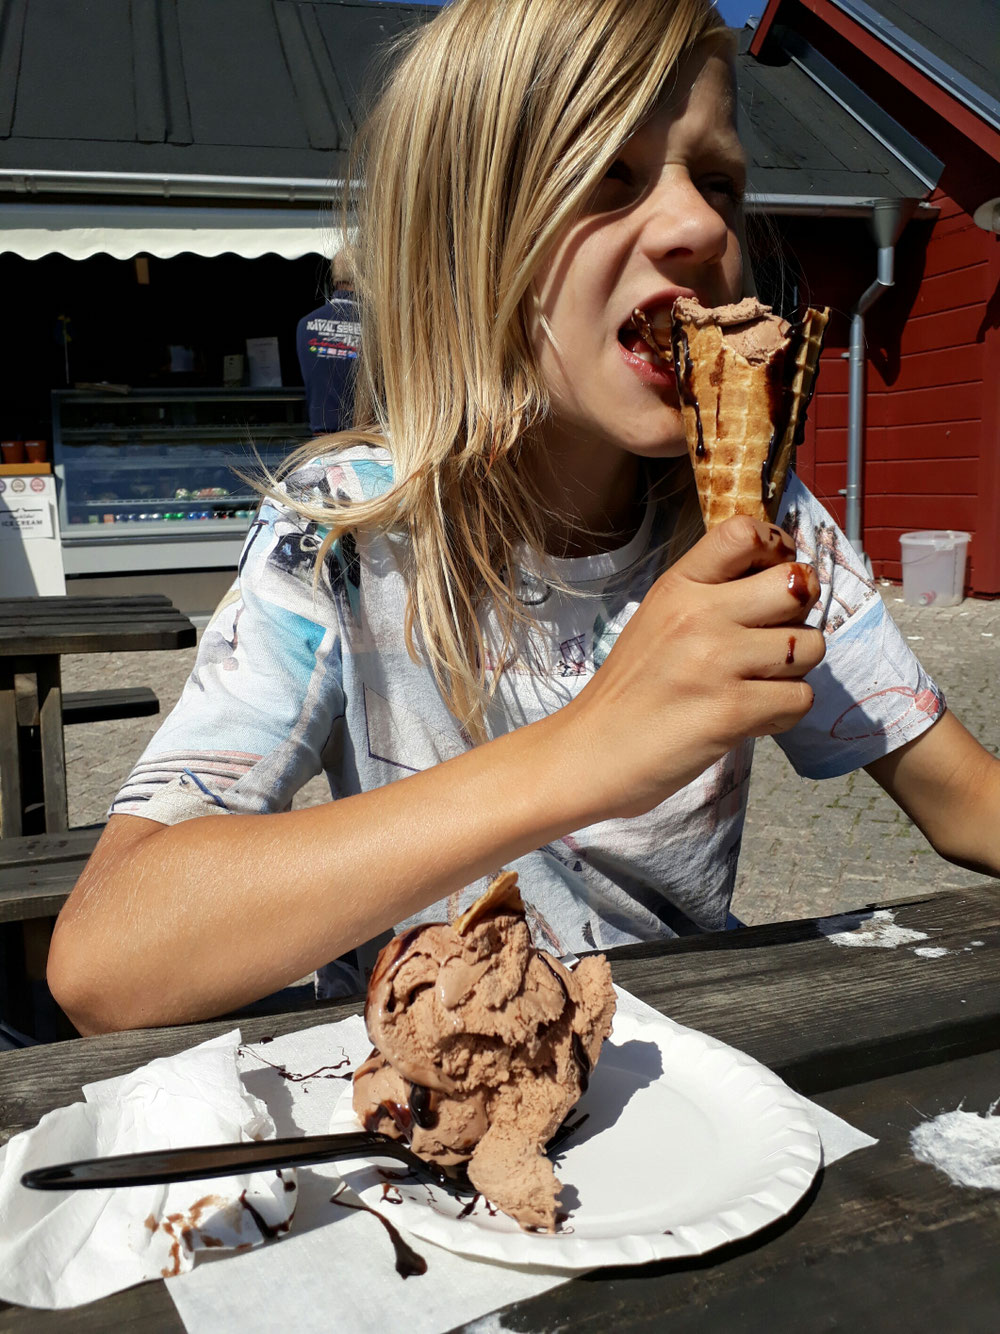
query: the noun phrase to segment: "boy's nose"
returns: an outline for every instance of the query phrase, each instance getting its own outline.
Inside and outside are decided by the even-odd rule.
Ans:
[[[648,197],[640,244],[651,258],[657,260],[668,258],[682,259],[692,263],[709,264],[721,260],[729,242],[729,232],[726,221],[708,201],[686,173],[663,181]]]

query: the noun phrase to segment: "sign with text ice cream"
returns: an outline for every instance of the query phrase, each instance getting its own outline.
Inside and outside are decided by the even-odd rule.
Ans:
[[[56,516],[55,480],[50,476],[0,476],[0,596],[66,595],[60,536]]]

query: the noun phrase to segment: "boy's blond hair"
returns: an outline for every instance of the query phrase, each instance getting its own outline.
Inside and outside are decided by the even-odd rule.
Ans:
[[[353,431],[312,441],[289,464],[353,443],[385,445],[393,458],[395,482],[388,494],[341,509],[294,500],[296,509],[330,528],[325,546],[347,531],[389,529],[405,532],[409,652],[427,661],[454,715],[477,741],[485,737],[484,709],[492,690],[479,612],[487,601],[494,605],[505,659],[524,614],[516,595],[518,546],[543,552],[545,533],[566,516],[553,516],[542,503],[527,465],[550,407],[532,344],[536,276],[548,253],[583,207],[625,140],[656,107],[680,61],[697,44],[727,31],[708,0],[454,0],[411,41],[359,136],[351,179],[364,181],[352,260],[363,332]],[[687,542],[700,529],[687,460],[655,466],[658,489],[689,493],[675,541]]]

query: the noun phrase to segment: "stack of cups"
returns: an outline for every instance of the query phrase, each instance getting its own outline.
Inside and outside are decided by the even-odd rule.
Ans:
[[[47,461],[47,440],[5,440],[0,442],[0,455],[5,465],[17,465],[26,463],[41,463]]]

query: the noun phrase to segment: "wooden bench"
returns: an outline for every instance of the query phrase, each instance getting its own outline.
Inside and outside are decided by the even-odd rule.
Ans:
[[[100,826],[57,833],[0,839],[0,1016],[16,1029],[45,1041],[75,1035],[49,993],[44,979],[54,920],[73,888],[104,828]]]
[[[154,691],[146,686],[121,689],[63,693],[63,721],[64,725],[153,716],[159,713],[160,703]]]
[[[149,716],[159,714],[160,702],[154,691],[146,686],[114,689],[77,692],[62,692],[62,720],[63,726]],[[37,696],[27,688],[27,682],[23,691],[19,689],[17,702],[18,724],[22,727],[39,727]]]

